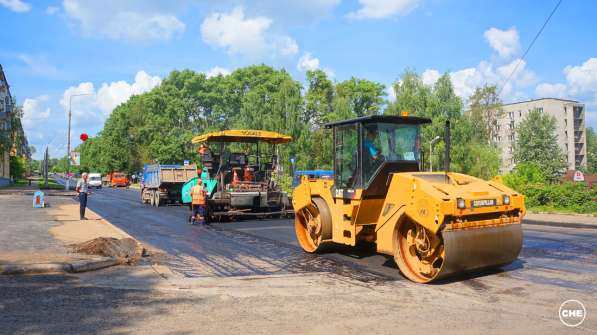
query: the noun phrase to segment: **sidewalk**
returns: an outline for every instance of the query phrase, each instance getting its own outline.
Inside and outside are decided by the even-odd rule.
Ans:
[[[69,245],[88,241],[100,237],[121,239],[131,237],[121,230],[88,209],[86,213],[87,220],[79,221],[79,206],[71,196],[58,196],[46,197],[46,202],[50,207],[38,209],[32,208],[32,196],[17,194],[0,194],[0,261],[0,274],[26,273],[77,272],[115,265],[121,262],[114,258],[76,253],[70,251]]]
[[[540,225],[553,226],[575,228],[592,228],[597,229],[597,217],[578,215],[550,214],[543,214],[527,213],[523,219],[523,223],[528,224]]]

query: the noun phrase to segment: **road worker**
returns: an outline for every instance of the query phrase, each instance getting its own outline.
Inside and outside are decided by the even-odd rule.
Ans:
[[[197,184],[191,188],[192,208],[192,216],[191,223],[206,224],[206,209],[207,201],[206,199],[207,193],[202,183],[202,179],[198,179]]]

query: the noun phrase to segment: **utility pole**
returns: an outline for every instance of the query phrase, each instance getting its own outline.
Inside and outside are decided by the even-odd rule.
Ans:
[[[43,167],[44,183],[46,190],[48,187],[48,173],[49,161],[48,163],[49,158],[48,147],[46,147],[46,149],[44,157]]]
[[[72,98],[78,96],[84,96],[93,95],[90,93],[82,93],[80,94],[74,94],[69,96],[69,102],[68,119],[68,123],[67,146],[67,159],[66,174],[66,178],[65,189],[69,191],[70,183],[70,158],[71,140],[70,142],[71,136],[71,114]]]

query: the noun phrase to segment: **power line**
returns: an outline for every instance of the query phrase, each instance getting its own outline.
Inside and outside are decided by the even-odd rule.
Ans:
[[[559,0],[545,21],[542,26],[533,39],[522,56],[517,63],[515,67],[506,80],[498,92],[498,96],[500,96],[503,90],[519,67],[522,62],[526,57],[528,53],[533,46],[536,41],[541,34],[548,23],[562,2],[564,0]]]

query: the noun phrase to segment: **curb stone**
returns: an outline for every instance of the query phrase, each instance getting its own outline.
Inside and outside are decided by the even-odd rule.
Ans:
[[[522,224],[535,225],[550,226],[554,227],[575,228],[597,229],[597,225],[592,224],[578,223],[553,222],[551,221],[543,221],[533,220],[523,219]]]
[[[0,275],[21,275],[44,274],[52,274],[77,273],[91,271],[100,269],[120,264],[120,263],[117,259],[109,257],[100,257],[92,259],[79,261],[69,263],[43,263],[21,264],[10,264],[0,265]]]

